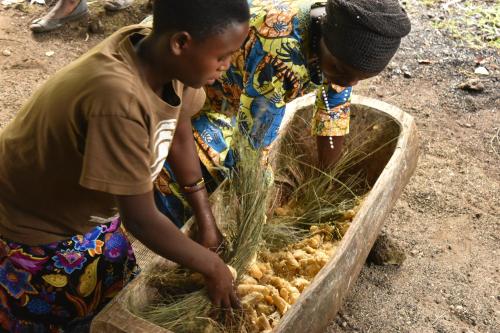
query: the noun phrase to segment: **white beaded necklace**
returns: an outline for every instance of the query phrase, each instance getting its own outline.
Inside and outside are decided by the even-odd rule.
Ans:
[[[332,129],[333,127],[333,120],[334,112],[330,110],[330,107],[328,102],[327,95],[324,86],[324,84],[321,88],[322,92],[323,100],[324,98],[325,107],[326,107],[330,117],[330,123]],[[329,136],[329,144],[331,149],[334,149],[333,136]]]
[[[320,67],[319,58],[316,62],[316,69],[321,86],[321,91],[325,107],[330,117],[330,124],[333,129],[333,123],[334,113],[331,109],[328,100],[327,95],[324,84],[324,77]],[[319,56],[318,47],[318,35],[312,37],[312,46],[314,51]],[[333,141],[333,136],[329,136],[329,144],[331,150],[335,148]],[[320,21],[324,18],[326,14],[321,15],[315,23],[322,22]]]
[[[331,128],[333,128],[333,124],[334,112],[330,107],[326,91],[325,89],[324,80],[323,74],[319,65],[319,61],[318,60],[316,68],[318,75],[321,79],[321,91],[323,99],[324,104],[329,115]],[[331,149],[335,148],[333,141],[333,136],[329,136],[329,144]]]

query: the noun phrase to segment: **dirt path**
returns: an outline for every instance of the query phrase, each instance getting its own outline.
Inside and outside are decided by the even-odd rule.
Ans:
[[[492,332],[500,332],[500,251],[500,153],[498,135],[500,124],[500,94],[498,52],[491,49],[476,50],[460,46],[441,32],[432,28],[428,17],[438,15],[432,8],[428,10],[412,2],[410,9],[413,25],[412,33],[404,42],[396,58],[382,76],[364,84],[357,92],[395,104],[415,117],[419,128],[421,139],[421,152],[417,170],[385,225],[385,231],[401,244],[408,257],[401,268],[365,266],[341,314],[328,332]],[[465,92],[455,87],[471,78],[480,78],[486,89],[480,93]],[[474,74],[475,59],[493,57],[485,64],[491,75],[482,77]],[[407,67],[409,78],[402,74]],[[423,64],[423,60],[430,60],[431,64]]]
[[[499,257],[500,185],[500,149],[498,133],[500,126],[500,90],[498,49],[489,48],[477,50],[461,46],[442,32],[431,27],[431,23],[439,14],[434,7],[427,8],[414,1],[406,1],[413,23],[413,31],[392,63],[380,76],[361,85],[356,92],[389,102],[412,114],[417,120],[421,137],[421,153],[418,169],[385,225],[385,231],[404,248],[408,258],[401,268],[365,266],[343,310],[327,332],[500,332],[500,261]],[[112,16],[103,13],[98,2],[91,6],[95,23],[99,19],[102,32],[89,35],[86,22],[73,24],[62,31],[34,38],[29,32],[28,23],[45,9],[37,7],[0,8],[0,128],[8,122],[34,90],[58,69],[77,57],[119,26],[137,22],[148,12],[144,3]],[[484,92],[471,93],[456,88],[461,82],[478,77],[484,86]],[[475,62],[482,59],[489,72],[488,76],[474,75]]]

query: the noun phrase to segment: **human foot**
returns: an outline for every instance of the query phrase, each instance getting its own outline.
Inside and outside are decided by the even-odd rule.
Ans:
[[[76,20],[86,15],[88,11],[86,0],[59,0],[53,8],[44,17],[34,20],[29,28],[34,32],[47,32],[61,27],[67,22]]]
[[[107,10],[112,11],[118,11],[126,8],[130,6],[133,2],[133,0],[106,0],[104,4],[104,8]]]

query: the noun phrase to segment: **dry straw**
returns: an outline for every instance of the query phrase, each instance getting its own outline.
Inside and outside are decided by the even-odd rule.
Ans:
[[[262,241],[262,233],[266,218],[265,212],[268,206],[269,186],[265,170],[261,167],[260,152],[250,148],[249,141],[242,136],[235,138],[237,142],[238,169],[232,172],[231,179],[224,190],[224,197],[229,208],[226,212],[225,218],[234,222],[225,221],[228,226],[225,232],[228,243],[222,256],[226,263],[235,268],[239,277],[246,271],[248,266],[255,257]],[[214,312],[206,293],[202,286],[196,287],[192,280],[193,274],[181,268],[168,271],[151,274],[150,279],[151,283],[162,286],[162,299],[146,309],[137,311],[139,315],[154,323],[177,333],[187,333],[204,332],[209,325],[212,332],[240,332],[243,325],[243,314],[234,313],[230,315]]]
[[[274,156],[278,166],[275,173],[275,190],[270,189],[268,176],[261,164],[261,154],[250,147],[247,139],[240,134],[235,137],[239,166],[223,190],[224,204],[226,208],[223,216],[217,216],[217,220],[224,219],[227,246],[222,256],[227,263],[237,270],[239,278],[244,274],[262,246],[271,250],[277,250],[291,243],[296,243],[310,235],[308,231],[311,225],[328,224],[335,226],[334,237],[340,239],[346,230],[346,221],[352,218],[352,209],[360,203],[360,197],[369,191],[369,186],[362,168],[357,167],[366,159],[393,142],[397,138],[391,138],[381,145],[374,137],[369,135],[370,129],[377,127],[385,127],[383,123],[369,125],[350,138],[358,143],[355,148],[346,148],[339,162],[327,172],[316,168],[316,160],[314,144],[308,132],[309,124],[302,118],[297,115],[280,143],[279,151]],[[154,323],[177,333],[216,332],[242,332],[245,325],[245,314],[236,312],[229,316],[214,312],[199,277],[182,268],[168,270],[149,273],[149,283],[159,288],[162,295],[161,299],[145,309],[135,309],[136,313]],[[274,201],[270,202],[270,194],[276,194]],[[266,225],[266,212],[271,217]]]

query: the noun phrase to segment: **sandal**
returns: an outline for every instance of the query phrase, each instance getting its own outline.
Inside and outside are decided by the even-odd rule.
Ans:
[[[109,11],[118,11],[126,8],[133,4],[134,0],[106,0],[104,4],[104,8]]]
[[[144,20],[140,22],[140,25],[145,25],[149,27],[152,27],[153,18],[152,15],[148,15]]]
[[[70,14],[66,16],[61,18],[57,18],[47,19],[43,17],[37,19],[33,21],[30,27],[31,30],[36,33],[48,32],[59,28],[68,22],[77,20],[88,14],[88,8],[86,0],[81,0],[75,8]]]

